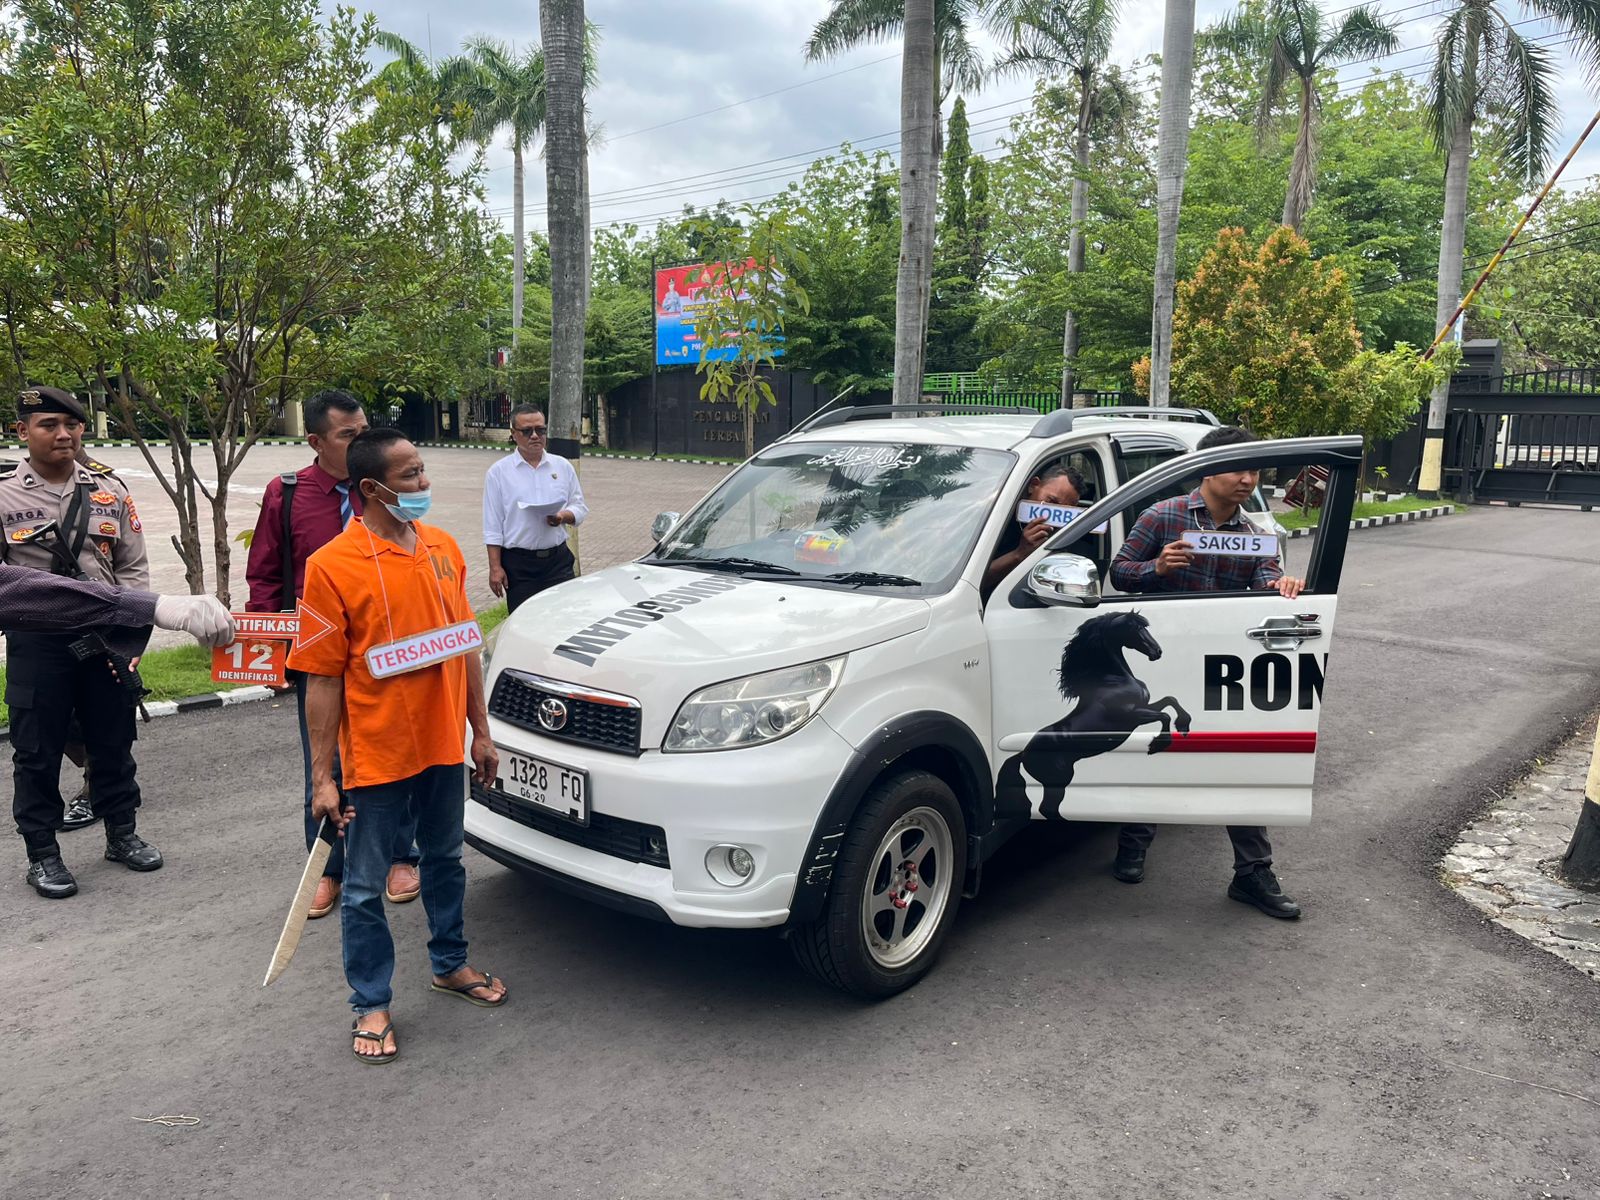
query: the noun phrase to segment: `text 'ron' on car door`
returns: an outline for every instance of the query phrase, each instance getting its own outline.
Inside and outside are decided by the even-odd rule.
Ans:
[[[1231,444],[1177,457],[1123,485],[1045,543],[998,586],[985,612],[992,676],[997,816],[1213,824],[1303,824],[1310,820],[1318,722],[1335,622],[1338,587],[1362,452],[1358,436]],[[1311,526],[1315,534],[1290,537],[1290,529]]]

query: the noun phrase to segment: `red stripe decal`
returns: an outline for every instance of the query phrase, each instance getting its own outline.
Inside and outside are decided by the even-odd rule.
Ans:
[[[1316,748],[1316,731],[1199,731],[1186,734],[1173,733],[1171,742],[1160,752],[1169,753],[1187,752],[1192,753],[1314,753]]]

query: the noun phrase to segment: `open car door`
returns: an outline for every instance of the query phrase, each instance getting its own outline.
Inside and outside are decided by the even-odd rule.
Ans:
[[[996,816],[1216,824],[1304,824],[1310,820],[1318,725],[1351,512],[1357,491],[1362,441],[1353,436],[1234,444],[1180,456],[1129,481],[1056,534],[999,585],[985,612],[992,678]],[[1205,477],[1256,469],[1265,495],[1281,494],[1313,467],[1327,476],[1313,534],[1290,538],[1277,522],[1297,520],[1278,498],[1269,513],[1247,513],[1248,534],[1201,540],[1206,551],[1234,559],[1231,567],[1217,562],[1208,576],[1247,584],[1230,590],[1191,590],[1179,582],[1184,571],[1139,583],[1120,591],[1109,568],[1124,537],[1152,504],[1169,499],[1199,527],[1208,521],[1183,505]],[[1275,568],[1306,581],[1302,595],[1291,600],[1263,582],[1273,574]]]

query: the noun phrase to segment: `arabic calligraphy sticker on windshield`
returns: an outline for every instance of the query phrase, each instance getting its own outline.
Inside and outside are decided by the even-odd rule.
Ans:
[[[806,465],[813,466],[843,468],[874,468],[878,470],[904,470],[918,465],[922,460],[922,455],[907,455],[905,446],[861,446],[840,447],[824,455],[810,459]]]

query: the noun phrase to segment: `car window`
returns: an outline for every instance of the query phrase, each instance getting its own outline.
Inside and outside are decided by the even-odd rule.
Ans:
[[[1219,492],[1202,490],[1202,476],[1188,476],[1155,495],[1146,495],[1117,512],[1125,540],[1114,546],[1110,530],[1120,527],[1114,519],[1102,533],[1080,538],[1067,550],[1094,559],[1101,576],[1103,595],[1156,596],[1200,591],[1242,594],[1266,588],[1281,574],[1305,578],[1318,534],[1318,509],[1306,506],[1292,483],[1304,473],[1299,465],[1261,471],[1252,478],[1239,478],[1234,495],[1239,512],[1220,527],[1216,524],[1210,502]],[[1194,545],[1189,563],[1160,571],[1155,567],[1163,547],[1176,542],[1192,543],[1198,534],[1208,531],[1228,535]]]
[[[951,445],[805,442],[775,444],[741,467],[684,518],[649,561],[684,567],[724,559],[720,567],[759,577],[764,565],[799,581],[847,587],[883,587],[898,595],[933,594],[947,589],[966,565],[982,526],[1017,459],[1010,452]]]

